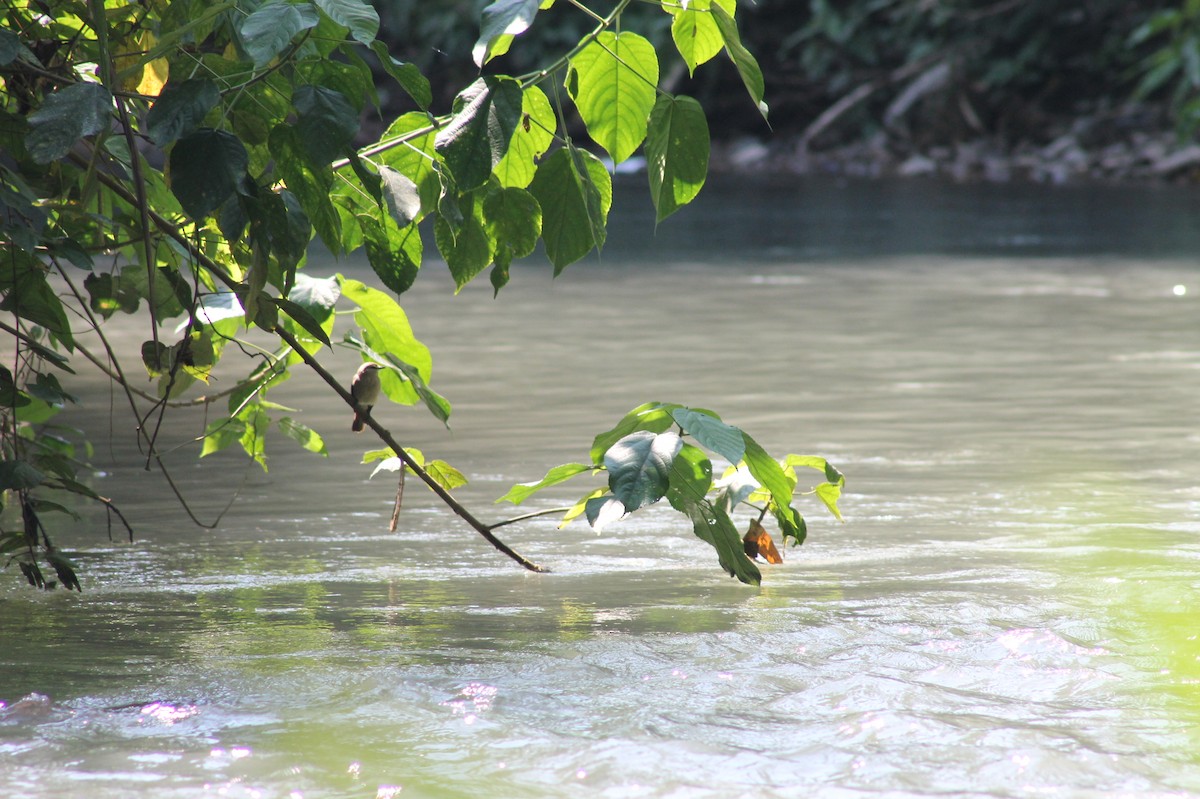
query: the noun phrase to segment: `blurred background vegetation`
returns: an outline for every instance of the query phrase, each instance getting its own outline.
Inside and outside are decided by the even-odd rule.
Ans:
[[[738,16],[743,38],[758,58],[766,78],[772,130],[817,151],[875,139],[901,151],[914,152],[984,138],[1005,149],[1028,143],[1040,146],[1070,133],[1085,147],[1097,147],[1140,131],[1170,132],[1189,138],[1200,121],[1200,0],[761,0],[739,3]],[[479,11],[489,0],[377,0],[386,39],[396,56],[417,63],[433,81],[444,109],[454,91],[474,77],[470,51],[478,32]],[[767,136],[768,128],[748,106],[733,67],[723,58],[720,68],[700,70],[694,81],[671,51],[669,18],[652,2],[627,11],[625,26],[647,35],[674,69],[663,70],[666,89],[691,94],[705,104],[716,139],[730,140],[744,135]],[[535,25],[509,55],[490,63],[488,69],[517,75],[546,65],[593,25],[591,19],[565,1],[538,15]],[[608,2],[592,3],[603,13]]]

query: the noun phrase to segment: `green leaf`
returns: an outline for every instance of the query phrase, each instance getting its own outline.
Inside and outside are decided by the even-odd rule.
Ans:
[[[37,269],[28,269],[17,273],[14,284],[0,302],[0,309],[22,317],[24,321],[42,326],[69,349],[74,350],[74,340],[68,319],[62,302],[47,281],[44,273]]]
[[[310,314],[306,308],[297,303],[285,298],[273,298],[273,302],[286,314],[299,325],[315,339],[323,344],[332,348],[332,344],[327,334],[316,319]]]
[[[548,257],[554,266],[556,277],[567,266],[583,257],[594,248],[602,247],[606,234],[606,221],[612,198],[611,178],[601,161],[592,154],[569,145],[554,152],[540,163],[529,189],[542,208],[542,235]]]
[[[178,82],[168,81],[147,114],[147,131],[155,143],[163,147],[192,132],[200,125],[204,118],[220,101],[220,93],[215,82],[207,78],[197,78]]]
[[[377,40],[371,43],[371,49],[377,57],[382,67],[391,77],[395,79],[420,108],[426,110],[432,102],[432,93],[429,81],[420,71],[415,64],[396,60],[391,56],[383,42]]]
[[[37,65],[39,61],[20,39],[16,33],[7,29],[0,29],[0,66],[7,65],[18,59]]]
[[[667,497],[672,507],[688,516],[693,524],[693,532],[717,551],[720,565],[731,575],[748,584],[756,585],[761,582],[761,573],[756,566],[745,554],[741,537],[723,505],[712,503],[705,497],[712,484],[711,463],[700,448],[686,444],[672,463]]]
[[[476,65],[482,68],[488,61],[507,52],[514,37],[526,31],[530,26],[539,9],[539,0],[497,0],[481,11],[481,34],[472,51],[472,56]]]
[[[692,0],[685,6],[663,6],[673,17],[671,29],[672,37],[681,56],[689,68],[689,74],[694,74],[696,68],[718,54],[724,45],[724,40],[709,10],[713,3],[718,3],[732,18],[736,9],[736,0]]]
[[[380,220],[363,214],[358,220],[363,232],[365,248],[370,265],[383,284],[397,294],[403,293],[411,287],[420,269],[423,253],[423,244],[417,225],[411,224],[402,228],[397,227],[390,217]]]
[[[323,11],[335,22],[349,30],[353,38],[362,44],[370,46],[374,40],[379,30],[379,17],[375,9],[362,0],[312,0],[313,3]]]
[[[587,500],[584,504],[585,514],[590,526],[599,534],[606,526],[623,518],[627,512],[622,502],[615,497],[602,495]]]
[[[321,279],[299,272],[296,276],[296,282],[288,295],[288,299],[305,309],[318,322],[323,323],[332,314],[333,309],[341,295],[341,289],[336,277]]]
[[[635,408],[626,414],[611,430],[598,434],[594,439],[589,455],[593,463],[599,463],[609,448],[619,440],[636,431],[648,431],[656,434],[668,430],[675,422],[670,412],[679,405],[649,402]]]
[[[205,432],[200,457],[205,457],[220,451],[239,441],[245,432],[245,425],[241,420],[227,418],[215,420],[207,425]]]
[[[246,53],[252,58],[256,67],[264,66],[287,48],[297,33],[316,27],[320,19],[318,13],[311,5],[285,2],[268,2],[242,20],[240,28]]]
[[[527,188],[536,173],[536,162],[552,144],[557,127],[557,118],[545,93],[535,85],[524,89],[522,101],[522,114],[521,123],[515,131],[504,158],[493,168],[493,173],[502,186],[513,188]]]
[[[329,249],[336,253],[340,251],[341,221],[330,199],[330,190],[333,180],[333,173],[327,164],[314,162],[301,141],[297,130],[292,126],[283,124],[275,127],[270,134],[269,147],[277,169],[283,177],[289,191],[294,194],[318,234]]]
[[[205,127],[180,139],[172,147],[169,160],[171,190],[185,211],[195,220],[202,220],[222,205],[241,185],[246,176],[248,164],[248,155],[241,141],[234,134]]]
[[[434,145],[435,135],[431,129],[429,117],[419,113],[408,113],[401,116],[390,125],[380,140],[389,141],[404,137],[404,141],[390,148],[378,156],[379,162],[394,169],[407,177],[417,185],[421,199],[423,216],[436,208],[440,190],[439,180],[434,167],[435,157]],[[427,131],[419,136],[413,133],[421,130]]]
[[[14,381],[12,373],[8,368],[0,366],[0,407],[13,408],[29,405],[31,401],[30,397],[19,390]]]
[[[773,458],[749,435],[744,432],[742,434],[745,446],[744,461],[751,474],[761,485],[769,491],[774,502],[782,508],[789,507],[795,486],[794,481],[789,479],[778,462]]]
[[[428,348],[415,337],[405,313],[398,303],[385,293],[369,287],[358,281],[338,277],[343,296],[360,308],[354,318],[364,330],[367,345],[380,352],[390,353],[404,363],[412,365],[426,383],[430,382],[432,362]],[[385,384],[388,375],[384,373]]]
[[[322,437],[317,432],[306,426],[293,420],[289,417],[282,417],[277,424],[281,431],[290,438],[302,446],[306,450],[327,457],[328,451]]]
[[[559,484],[583,472],[591,471],[594,467],[590,465],[570,463],[552,467],[540,481],[515,485],[503,496],[496,500],[497,503],[505,501],[518,505],[525,501],[528,497],[545,488]]]
[[[723,422],[712,413],[685,408],[676,408],[671,411],[672,417],[679,426],[704,446],[720,455],[734,465],[738,464],[744,456],[745,445],[742,431]]]
[[[435,459],[426,464],[425,470],[434,481],[443,488],[449,491],[467,484],[468,480],[459,470],[444,461]]]
[[[653,45],[643,37],[628,31],[617,34],[606,30],[571,60],[569,69],[568,88],[593,140],[607,151],[615,163],[621,163],[633,153],[645,138],[648,118],[654,105],[659,72],[658,62]]]
[[[15,460],[2,460],[0,464],[0,492],[12,489],[25,490],[39,486],[46,478],[41,472],[25,461]]]
[[[384,354],[381,363],[389,363],[397,368],[400,372],[416,390],[417,394],[431,414],[449,428],[448,420],[451,413],[451,404],[441,395],[431,389],[417,370],[410,364],[404,362],[389,354]]]
[[[651,195],[656,211],[656,221],[660,222],[696,197],[703,186],[707,175],[710,147],[709,132],[705,115],[699,103],[688,97],[673,97],[664,94],[659,96],[650,117],[648,134],[646,142],[647,171]]]
[[[266,472],[267,468],[267,456],[265,450],[266,436],[270,422],[270,418],[263,410],[261,403],[256,402],[247,406],[240,415],[244,423],[242,434],[239,440],[246,454]]]
[[[762,74],[758,64],[753,55],[742,45],[735,21],[731,15],[718,3],[711,6],[711,14],[724,41],[726,49],[751,97],[763,118],[767,119],[768,107],[763,101],[764,91],[764,83]]]
[[[672,463],[684,444],[677,434],[670,432],[656,434],[648,431],[638,431],[623,437],[605,452],[603,462],[609,474],[609,486],[614,496],[622,502],[628,513],[658,501],[666,494]]]
[[[534,250],[541,234],[542,218],[541,207],[532,195],[520,188],[506,188],[490,194],[484,199],[483,210],[486,231],[495,246],[494,258],[497,265],[506,275],[512,260],[530,255]]]
[[[344,155],[351,149],[352,141],[359,128],[359,113],[341,92],[323,87],[307,85],[298,87],[293,94],[293,104],[298,114],[295,130],[300,140],[316,165],[325,165]]]
[[[394,221],[399,228],[404,228],[421,218],[421,199],[418,187],[411,178],[384,164],[379,170],[382,194]]]
[[[475,192],[460,198],[459,206],[463,219],[456,231],[444,215],[439,215],[435,227],[435,239],[439,250],[446,262],[455,281],[457,292],[484,270],[493,260],[493,240],[489,237],[482,218],[482,202]]]
[[[36,163],[45,164],[61,159],[80,138],[98,133],[110,126],[113,98],[109,91],[101,84],[82,82],[68,86],[45,97],[42,107],[28,116],[29,130],[25,138],[26,149]]]
[[[455,114],[447,125],[436,135],[435,148],[440,153],[462,192],[481,186],[490,176],[494,167],[502,160],[521,118],[522,92],[520,84],[511,78],[484,76],[473,83],[459,94],[455,102]]]
[[[26,385],[29,394],[45,402],[58,405],[62,405],[67,402],[78,403],[78,398],[64,389],[55,375],[48,373],[37,373],[35,382]]]

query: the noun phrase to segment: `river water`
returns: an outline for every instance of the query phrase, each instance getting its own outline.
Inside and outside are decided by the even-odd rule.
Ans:
[[[83,594],[31,591],[8,569],[0,590],[0,797],[557,797],[1200,796],[1200,647],[1196,615],[1200,550],[1200,267],[1199,197],[1189,190],[804,183],[710,186],[700,203],[653,231],[638,188],[620,195],[603,260],[574,266],[556,281],[532,262],[495,301],[485,280],[456,296],[436,264],[404,301],[415,329],[434,351],[434,385],[455,404],[449,433],[421,410],[382,405],[376,414],[406,442],[459,467],[472,482],[455,494],[489,521],[515,513],[492,500],[557,463],[585,459],[592,436],[647,399],[714,408],[774,452],[823,454],[847,474],[843,525],[802,496],[810,537],[752,589],[726,577],[683,519],[657,507],[597,533],[542,518],[502,528],[502,538],[554,572],[532,575],[504,559],[410,480],[398,533],[386,532],[396,485],[357,462],[371,441],[351,434],[345,408],[304,375],[274,390],[272,398],[327,435],[328,459],[273,441],[269,474],[224,454],[198,463],[186,448],[167,459],[181,490],[205,520],[240,493],[215,532],[191,527],[159,476],[143,471],[120,401],[97,382],[67,419],[93,432],[98,490],[116,498],[139,531],[134,543],[109,540],[102,515],[56,534],[83,567]],[[586,478],[528,502],[530,510],[569,504],[587,489]],[[204,419],[178,414],[163,436],[194,436]],[[322,357],[348,375],[354,359],[341,350]],[[313,264],[314,273],[362,270],[353,264]]]

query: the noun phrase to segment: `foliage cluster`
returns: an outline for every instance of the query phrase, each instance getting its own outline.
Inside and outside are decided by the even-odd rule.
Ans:
[[[211,420],[195,437],[200,457],[237,445],[266,469],[268,434],[274,429],[313,453],[326,452],[321,434],[295,420],[271,394],[300,363],[313,370],[348,404],[355,401],[320,362],[339,317],[354,321],[340,343],[383,365],[383,391],[392,402],[423,405],[444,424],[451,405],[431,388],[432,359],[395,298],[413,285],[425,258],[424,226],[460,289],[485,272],[497,293],[510,281],[510,265],[542,245],[555,274],[604,244],[612,178],[600,157],[576,143],[564,125],[569,112],[583,121],[591,140],[616,164],[643,150],[656,217],[661,222],[696,196],[705,181],[709,152],[708,122],[697,100],[659,89],[659,55],[647,39],[621,25],[631,0],[618,0],[605,15],[570,0],[552,10],[580,15],[589,27],[581,37],[541,68],[518,75],[482,74],[456,93],[449,108],[439,109],[428,79],[414,63],[397,59],[378,38],[380,16],[366,0],[17,0],[7,5],[0,30],[0,235],[5,243],[0,273],[0,326],[13,342],[12,368],[0,367],[0,492],[18,510],[0,531],[0,552],[35,585],[48,585],[38,563],[49,563],[65,585],[79,587],[72,566],[52,545],[45,518],[73,512],[62,494],[76,494],[118,511],[79,474],[88,453],[84,435],[55,423],[76,367],[98,367],[125,393],[147,461],[162,466],[156,439],[165,416],[180,405],[203,404]],[[695,497],[711,468],[692,445],[665,446],[665,425],[673,423],[736,464],[730,440],[739,436],[710,414],[659,405],[626,433],[651,435],[656,475],[628,477],[646,446],[624,435],[592,459],[607,469],[625,512],[638,509],[621,482],[630,479],[635,491],[693,492],[672,501],[720,553],[722,565],[745,581],[759,579],[746,557],[728,554],[727,517]],[[725,53],[758,111],[765,115],[762,72],[740,39],[733,0],[654,5],[689,71]],[[479,70],[503,54],[555,0],[498,0],[485,8],[471,57]],[[527,566],[449,493],[463,478],[450,466],[406,450],[374,419],[367,420],[402,469],[410,471],[497,547]],[[763,501],[794,541],[802,540],[802,521],[789,504],[796,480],[745,437],[746,468],[770,493]],[[312,238],[336,255],[362,250],[385,291],[341,275],[313,276],[303,270]],[[380,106],[372,62],[415,109],[392,120],[377,140],[361,143],[361,122]],[[134,367],[105,334],[105,321],[131,314],[146,333]],[[239,353],[248,367],[232,389],[210,390],[210,376],[224,356]]]
[[[777,132],[802,132],[825,112],[850,98],[855,100],[834,126],[824,127],[814,145],[862,138],[882,130],[920,146],[984,134],[1010,139],[1044,140],[1077,118],[1117,119],[1112,125],[1146,124],[1146,108],[1157,125],[1173,120],[1189,132],[1200,118],[1200,4],[1189,0],[1094,0],[1084,3],[1007,0],[968,4],[955,0],[759,0],[739,6],[742,38],[771,75],[772,125]],[[441,57],[468,49],[471,2],[423,4],[408,0],[384,0],[380,12],[404,23],[389,29],[393,48],[413,59],[436,65],[434,85],[453,60]],[[682,78],[677,87],[702,101],[717,129],[726,134],[755,123],[730,102],[738,78],[728,69]],[[522,56],[559,45],[561,36],[574,34],[568,20],[537,32]],[[647,37],[661,50],[671,47],[669,31],[647,22]],[[1143,107],[1139,118],[1130,118],[1121,111],[1134,99]]]

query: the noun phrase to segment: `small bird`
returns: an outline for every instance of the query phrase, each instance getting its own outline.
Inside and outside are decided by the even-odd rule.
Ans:
[[[355,432],[362,432],[365,418],[378,399],[381,389],[381,383],[378,371],[383,368],[380,364],[369,362],[361,365],[356,372],[351,382],[351,394],[355,402],[355,413],[351,429]]]

